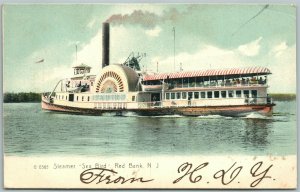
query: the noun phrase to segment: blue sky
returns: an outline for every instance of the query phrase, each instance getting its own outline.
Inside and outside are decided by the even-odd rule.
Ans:
[[[3,11],[4,50],[3,54],[4,76],[3,92],[12,92],[31,91],[40,92],[52,90],[58,80],[72,75],[72,67],[78,63],[84,63],[93,67],[92,73],[97,74],[101,71],[102,50],[101,46],[102,36],[101,30],[102,22],[108,19],[111,23],[111,63],[122,63],[132,51],[147,53],[147,57],[142,60],[143,70],[156,71],[156,63],[159,62],[159,72],[173,72],[173,35],[172,28],[176,27],[176,63],[175,68],[178,72],[181,62],[184,71],[221,68],[260,66],[268,67],[273,73],[270,77],[270,92],[277,93],[296,93],[296,8],[292,5],[276,5],[254,4],[250,5],[184,4],[127,4],[111,5],[107,4],[71,5],[46,5],[37,4],[33,5],[5,5]],[[75,45],[78,45],[78,59],[76,63]],[[42,63],[35,62],[44,59]]]

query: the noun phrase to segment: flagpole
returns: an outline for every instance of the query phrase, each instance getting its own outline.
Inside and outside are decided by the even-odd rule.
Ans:
[[[77,64],[77,43],[76,45],[76,66]]]
[[[173,46],[174,44],[173,51],[174,57],[173,70],[175,73],[175,27],[173,27],[173,29],[174,35],[173,33],[174,37],[174,43]]]

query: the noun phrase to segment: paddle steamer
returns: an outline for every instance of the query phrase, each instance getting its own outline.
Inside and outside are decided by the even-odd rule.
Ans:
[[[44,93],[42,96],[42,108],[46,110],[101,115],[105,113],[111,113],[117,115],[122,115],[129,112],[135,113],[138,115],[154,116],[159,115],[177,115],[192,116],[213,115],[236,116],[245,116],[251,113],[257,113],[265,115],[271,115],[274,104],[268,94],[268,77],[271,73],[269,69],[262,67],[239,68],[203,70],[199,71],[163,73],[158,74],[142,72],[139,65],[140,55],[136,56],[132,55],[122,64],[109,65],[109,23],[103,23],[103,39],[102,68],[98,75],[90,75],[91,67],[83,64],[74,67],[74,77],[60,80],[51,93]]]

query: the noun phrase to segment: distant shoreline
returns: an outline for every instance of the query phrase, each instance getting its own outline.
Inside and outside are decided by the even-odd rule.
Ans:
[[[14,93],[8,92],[9,93],[4,93],[3,102],[6,103],[34,103],[41,102],[41,93],[27,92]],[[273,99],[275,101],[287,101],[296,100],[296,94],[276,93],[271,93],[269,94]]]
[[[14,93],[8,92],[3,94],[3,102],[6,103],[34,103],[41,102],[41,93],[27,92]]]
[[[268,94],[273,98],[274,101],[287,101],[296,100],[296,94],[287,94],[283,93],[285,94],[281,93],[272,93]]]

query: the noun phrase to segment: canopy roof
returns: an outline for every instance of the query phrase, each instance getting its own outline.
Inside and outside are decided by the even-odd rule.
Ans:
[[[169,73],[165,73],[150,75],[146,75],[142,78],[146,81],[151,80],[160,80],[169,78],[170,79],[182,78],[195,77],[224,76],[242,76],[242,77],[254,75],[266,75],[271,74],[271,72],[268,68],[262,67],[249,67],[247,68],[240,68],[222,69],[202,70],[201,71],[181,72]]]
[[[80,63],[82,64],[72,67],[75,68],[91,68],[91,67],[83,63]]]

